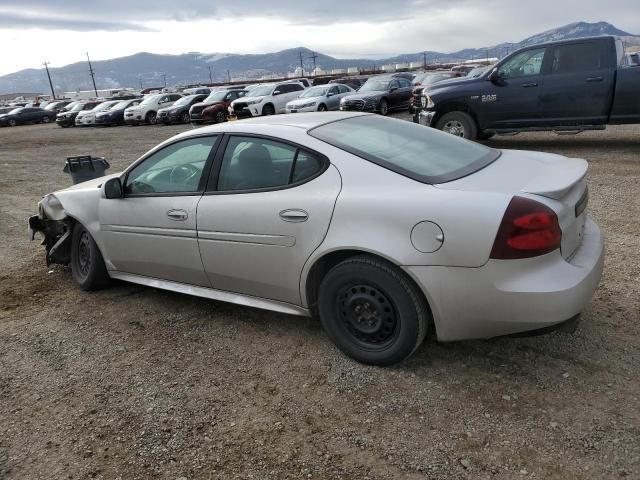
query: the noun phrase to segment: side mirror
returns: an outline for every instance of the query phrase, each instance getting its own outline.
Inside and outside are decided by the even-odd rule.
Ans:
[[[275,96],[275,95],[279,95],[281,92],[279,90],[275,90],[272,95]]]
[[[397,89],[398,91],[398,87],[391,87],[389,91],[391,92],[389,93],[392,93],[396,91]]]
[[[332,92],[328,92],[326,96],[329,97],[331,97],[335,95],[336,94]]]
[[[120,178],[110,178],[104,185],[105,198],[109,199],[122,198],[124,197],[123,187]]]
[[[488,80],[497,85],[500,85],[504,83],[504,78],[503,76],[499,71],[497,67],[490,72],[488,76]]]

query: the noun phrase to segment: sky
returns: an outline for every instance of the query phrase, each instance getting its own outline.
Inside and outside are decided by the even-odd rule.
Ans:
[[[265,0],[37,0],[0,0],[0,38],[4,39],[0,60],[0,75],[28,68],[41,68],[44,60],[54,68],[84,60],[87,51],[95,61],[142,52],[174,54],[190,52],[217,53],[264,53],[302,46],[340,58],[378,58],[426,50],[453,52],[464,48],[489,46],[507,41],[516,42],[536,33],[577,21],[606,21],[625,31],[640,34],[637,0],[608,0],[604,9],[602,0],[538,0],[533,3],[510,0]]]

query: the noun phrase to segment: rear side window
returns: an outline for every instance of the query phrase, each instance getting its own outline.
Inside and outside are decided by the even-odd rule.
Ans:
[[[560,74],[592,71],[607,68],[607,57],[603,42],[597,43],[582,43],[555,46],[554,50],[551,72]]]
[[[311,136],[395,172],[424,183],[434,184],[448,182],[470,174],[487,166],[500,156],[499,152],[476,143],[468,141],[446,133],[409,122],[372,115],[367,115],[348,118],[319,126],[309,131]]]
[[[240,191],[281,188],[310,178],[319,173],[324,166],[323,160],[311,153],[288,144],[262,138],[238,136],[232,136],[229,140],[223,158],[217,186],[217,191]]]

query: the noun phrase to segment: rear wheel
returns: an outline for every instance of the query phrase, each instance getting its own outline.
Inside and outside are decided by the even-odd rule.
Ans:
[[[8,125],[11,127],[16,126],[17,124],[16,120],[15,119],[11,119],[8,121]]]
[[[222,123],[226,121],[226,116],[224,111],[221,110],[217,112],[215,116],[215,123]]]
[[[435,128],[462,138],[473,140],[477,139],[478,134],[476,122],[469,114],[459,111],[455,111],[444,114],[435,125]]]
[[[190,122],[190,116],[188,112],[183,112],[181,116],[181,120],[183,124],[186,124]]]
[[[320,319],[328,335],[343,353],[358,361],[366,364],[386,366],[401,362],[410,356],[423,341],[427,333],[429,309],[421,294],[405,274],[392,265],[373,257],[365,255],[345,260],[330,270],[321,282],[318,295],[318,308]]]
[[[51,120],[49,116],[43,116],[41,121],[43,122],[41,123],[49,123]]]
[[[145,117],[145,122],[150,125],[154,125],[158,122],[157,121],[156,113],[151,111],[150,113],[149,111]]]
[[[110,280],[103,258],[94,240],[84,226],[79,223],[76,223],[73,230],[71,252],[71,265],[72,275],[74,279],[79,285],[81,289],[87,291],[96,290],[107,286]]]

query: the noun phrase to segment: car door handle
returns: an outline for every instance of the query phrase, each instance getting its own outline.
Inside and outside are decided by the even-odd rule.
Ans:
[[[172,220],[177,221],[183,221],[187,220],[188,216],[187,212],[183,210],[178,209],[176,210],[171,210],[167,212],[167,216]]]
[[[600,76],[596,76],[598,77],[590,77],[586,79],[586,82],[590,82],[588,83],[595,82],[600,82],[604,80],[604,77]]]
[[[536,82],[531,82],[533,83],[528,83],[522,84],[523,89],[524,88],[537,87],[538,85],[538,83]]]
[[[280,212],[279,214],[280,218],[284,221],[298,223],[307,221],[309,217],[308,213],[306,211],[298,209],[288,209]]]

